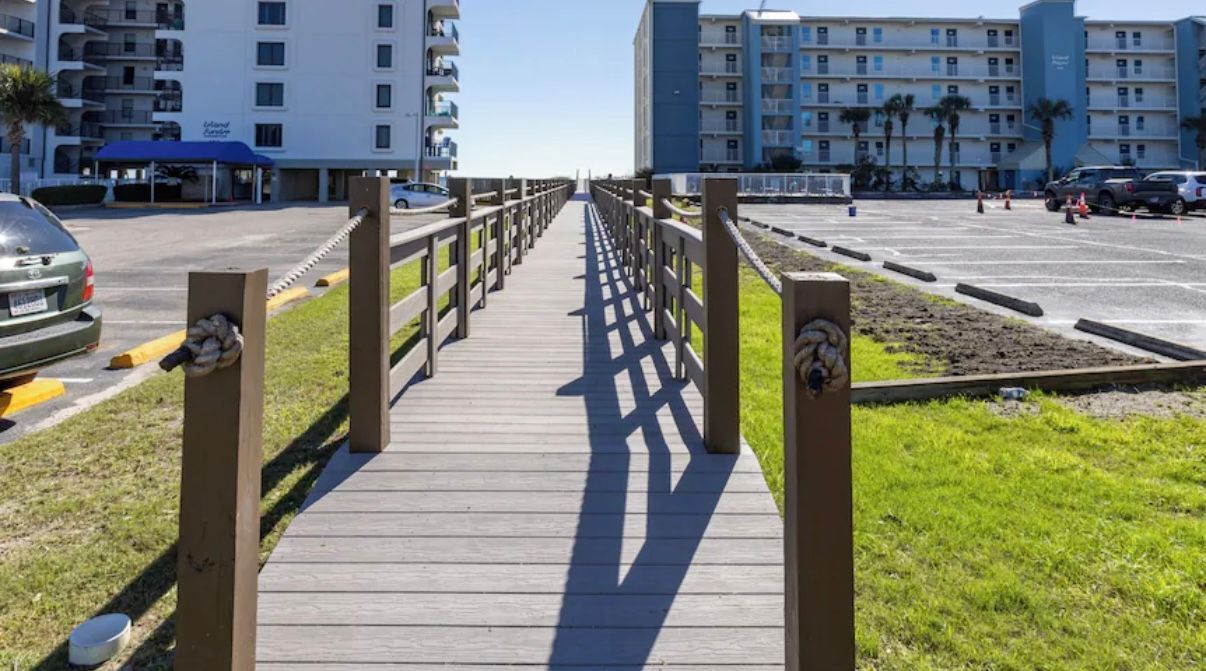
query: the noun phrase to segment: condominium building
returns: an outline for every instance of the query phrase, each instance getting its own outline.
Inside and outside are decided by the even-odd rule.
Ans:
[[[7,61],[30,63],[57,75],[59,96],[68,111],[68,120],[56,128],[32,129],[28,171],[37,178],[92,174],[98,148],[115,141],[241,141],[274,160],[270,190],[275,200],[343,198],[347,175],[375,171],[422,177],[457,168],[457,147],[444,133],[458,126],[458,109],[447,97],[459,90],[458,70],[450,58],[459,54],[459,0],[14,0],[0,0],[0,55]]]
[[[1076,15],[1074,0],[1037,0],[1021,8],[1017,19],[802,17],[791,11],[748,11],[735,16],[701,14],[698,0],[648,0],[634,43],[636,62],[636,167],[662,172],[751,170],[788,155],[798,158],[807,170],[825,172],[870,155],[881,166],[891,162],[897,175],[906,143],[911,164],[922,182],[934,180],[934,123],[923,111],[950,94],[970,99],[953,142],[943,144],[937,178],[972,188],[1022,188],[1041,179],[1046,167],[1041,128],[1026,112],[1041,97],[1066,100],[1074,115],[1057,123],[1052,163],[1063,169],[1078,164],[1124,163],[1153,168],[1193,167],[1199,159],[1192,133],[1180,131],[1180,119],[1204,113],[1204,19],[1190,18],[1175,22],[1090,20]],[[890,148],[887,143],[882,105],[895,94],[913,95],[917,109],[904,130],[896,120]],[[841,112],[848,108],[865,108],[871,113],[857,140]]]

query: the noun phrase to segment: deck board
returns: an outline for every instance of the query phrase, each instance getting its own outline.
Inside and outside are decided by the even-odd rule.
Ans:
[[[708,455],[700,435],[702,400],[691,384],[672,379],[673,350],[653,339],[649,319],[589,213],[584,197],[571,201],[501,291],[490,295],[488,309],[472,313],[472,337],[441,349],[438,376],[415,384],[398,399],[391,413],[392,444],[383,455],[336,454],[260,574],[258,668],[273,671],[418,671],[424,669],[481,671],[503,665],[524,669],[628,669],[689,667],[694,671],[772,671],[783,667],[782,524],[756,458],[746,449],[741,455]]]

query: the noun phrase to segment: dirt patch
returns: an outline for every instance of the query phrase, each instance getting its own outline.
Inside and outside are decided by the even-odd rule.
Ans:
[[[1164,419],[1183,416],[1206,420],[1206,393],[1200,392],[1168,391],[1148,389],[1123,388],[1096,393],[1060,398],[1061,402],[1080,412],[1102,419],[1124,419],[1135,416],[1146,416]]]
[[[851,280],[852,314],[856,332],[888,345],[891,349],[918,355],[934,363],[939,374],[957,376],[1010,372],[1051,370],[1140,364],[1154,361],[1126,355],[1085,341],[1069,339],[1017,319],[1012,319],[928,294],[872,274],[836,264],[789,247],[750,230],[749,241],[760,256],[776,271],[837,272]]]
[[[1038,416],[1041,412],[1041,406],[1037,403],[1012,400],[999,400],[995,402],[987,404],[987,409],[994,414],[1004,418],[1010,419],[1029,416]]]

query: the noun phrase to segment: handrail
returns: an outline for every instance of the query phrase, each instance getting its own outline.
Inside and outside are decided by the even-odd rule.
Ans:
[[[748,243],[733,220],[729,216],[727,209],[723,208],[718,208],[718,215],[727,232],[743,255],[758,274],[780,298],[783,294],[783,288],[781,283]]]
[[[661,201],[662,205],[668,209],[673,214],[682,217],[696,219],[702,218],[703,214],[701,211],[690,211],[676,207],[668,198],[663,198]]]
[[[391,208],[391,213],[403,216],[413,216],[427,214],[447,209],[454,206],[458,201],[454,198],[441,204],[424,208],[412,209],[408,209]]]

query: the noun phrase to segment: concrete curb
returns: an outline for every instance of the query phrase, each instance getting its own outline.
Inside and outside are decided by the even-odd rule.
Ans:
[[[64,395],[66,391],[65,386],[62,381],[55,379],[36,379],[28,383],[0,392],[0,417],[5,417]]]
[[[839,246],[834,246],[830,249],[835,253],[838,254],[866,262],[870,262],[872,259],[871,255],[866,253]]]
[[[321,278],[316,282],[316,286],[321,287],[333,287],[348,281],[350,277],[350,269],[344,269],[325,276]]]
[[[1086,319],[1080,319],[1075,326],[1077,330],[1109,339],[1179,361],[1201,361],[1206,360],[1206,352],[1184,345]]]
[[[936,282],[937,278],[932,272],[924,271],[889,261],[885,261],[883,267],[887,270],[906,275],[925,282]]]
[[[827,248],[828,244],[824,241],[806,236],[797,234],[796,239],[807,244],[820,248]]]
[[[787,237],[794,237],[794,233],[790,231],[777,227],[773,226],[770,228],[771,232]]]
[[[956,292],[961,294],[970,296],[1034,317],[1040,317],[1044,315],[1044,311],[1037,303],[1026,301],[993,291],[967,284],[959,283],[956,287]]]

